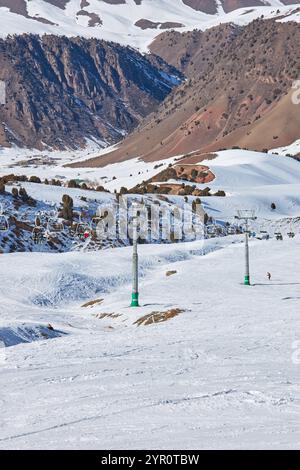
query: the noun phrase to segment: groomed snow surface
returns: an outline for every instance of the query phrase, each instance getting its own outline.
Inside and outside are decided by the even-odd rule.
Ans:
[[[16,344],[1,350],[0,387],[0,449],[7,449],[150,449],[255,448],[264,449],[299,448],[300,440],[300,357],[299,316],[300,290],[299,235],[294,240],[250,242],[251,255],[252,287],[243,286],[244,253],[241,237],[200,241],[185,244],[140,246],[141,309],[130,309],[131,247],[93,253],[41,254],[13,254],[0,256],[1,340],[7,342],[6,328],[18,333],[18,327],[33,329],[51,324],[60,337]],[[156,311],[165,312],[176,308],[183,310],[181,314],[163,323],[138,326],[133,324],[139,317]],[[83,302],[102,298],[104,302],[83,308]],[[266,278],[267,270],[273,274],[270,283]],[[178,271],[170,277],[165,276],[168,270]],[[114,314],[101,319],[101,314]]]

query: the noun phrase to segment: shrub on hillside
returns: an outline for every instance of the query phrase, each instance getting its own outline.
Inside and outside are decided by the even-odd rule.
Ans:
[[[19,192],[18,193],[18,188],[14,187],[13,189],[12,187],[12,195],[14,198],[18,198]]]
[[[29,182],[33,183],[37,183],[39,184],[41,183],[41,179],[39,177],[35,176],[31,176],[29,179]]]
[[[29,197],[25,188],[21,187],[19,190],[19,195],[23,202],[27,202],[29,199]]]
[[[69,195],[65,194],[62,198],[62,206],[63,204],[62,211],[62,216],[64,219],[72,222],[73,220],[73,200]]]
[[[221,197],[225,197],[226,195],[225,191],[221,190],[219,190],[213,195],[216,196]]]
[[[70,180],[68,183],[68,188],[77,188],[79,187],[76,181],[74,180]]]

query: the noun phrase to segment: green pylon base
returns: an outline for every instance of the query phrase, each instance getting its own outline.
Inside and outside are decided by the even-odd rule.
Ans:
[[[244,285],[250,286],[250,277],[249,276],[245,276],[244,281]]]
[[[137,293],[132,293],[132,296],[131,307],[139,307],[139,294]]]

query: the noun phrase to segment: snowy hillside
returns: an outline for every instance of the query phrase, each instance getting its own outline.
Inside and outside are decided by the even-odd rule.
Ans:
[[[0,34],[4,37],[10,34],[20,34],[25,32],[38,34],[51,33],[59,35],[74,36],[95,37],[135,47],[145,51],[154,38],[164,29],[178,27],[182,30],[205,29],[223,22],[232,22],[243,25],[262,15],[266,17],[287,17],[288,20],[299,21],[300,14],[297,10],[297,5],[285,5],[285,1],[273,0],[261,2],[261,6],[252,6],[250,1],[246,2],[247,7],[232,11],[221,6],[221,2],[216,2],[211,15],[204,10],[196,10],[181,0],[144,0],[140,2],[129,0],[123,2],[90,0],[86,3],[79,0],[63,0],[59,2],[52,2],[45,0],[23,0],[19,2],[14,1],[0,0]],[[243,5],[243,0],[236,5]],[[256,0],[252,5],[257,5]]]
[[[19,175],[22,181],[10,180],[5,185],[5,193],[0,195],[0,201],[6,217],[10,222],[9,231],[0,232],[0,248],[3,252],[20,251],[58,252],[99,250],[111,246],[129,245],[130,239],[126,237],[121,239],[115,235],[105,242],[99,240],[96,232],[97,224],[92,223],[92,219],[100,210],[103,215],[106,210],[114,211],[119,199],[116,191],[133,188],[144,181],[156,178],[158,187],[168,184],[180,187],[189,184],[183,179],[171,180],[160,183],[157,177],[161,171],[180,166],[181,162],[178,158],[161,161],[158,166],[156,162],[148,163],[135,159],[95,169],[91,168],[70,168],[63,165],[70,157],[69,153],[61,154],[50,152],[51,156],[30,154],[29,160],[20,160],[16,150],[9,149],[2,153],[2,175]],[[126,196],[129,208],[134,200],[142,201],[150,211],[158,205],[162,211],[166,209],[165,222],[175,208],[187,210],[187,214],[192,211],[192,203],[201,200],[202,210],[222,227],[223,235],[238,229],[235,219],[238,210],[245,208],[254,210],[258,218],[252,229],[258,235],[262,231],[267,231],[272,238],[279,232],[285,237],[291,232],[299,233],[300,227],[300,191],[299,187],[300,165],[298,161],[291,158],[277,155],[237,150],[220,152],[213,160],[202,161],[200,168],[208,168],[214,179],[209,183],[192,183],[195,191],[203,191],[209,187],[210,195],[191,192],[185,198],[176,193],[136,194],[132,191]],[[59,217],[64,195],[68,195],[72,200],[74,212],[74,228],[65,223],[60,233],[52,233],[46,220],[43,225],[43,232],[46,238],[43,245],[35,244],[32,236],[37,214],[43,213],[47,220]],[[210,236],[195,227],[191,232],[187,231],[181,241],[187,241]],[[87,240],[83,240],[76,227],[80,220],[92,236]],[[29,202],[24,201],[21,197],[13,197],[12,192],[21,188],[26,191]],[[162,242],[163,238],[149,235],[147,242]],[[68,187],[70,181],[79,181],[78,188]],[[30,177],[40,178],[40,183],[30,182]],[[37,164],[39,157],[44,164]],[[225,195],[221,198],[218,192]],[[130,222],[130,211],[127,215]],[[57,179],[61,185],[56,185]],[[97,187],[103,188],[96,191]],[[86,188],[80,188],[85,184]]]
[[[300,177],[300,165],[296,160],[278,155],[239,150],[220,151],[216,159],[200,162],[205,165],[215,174],[215,180],[208,185],[214,190],[225,190],[227,198],[207,198],[203,200],[212,216],[217,209],[224,218],[233,216],[240,205],[247,205],[256,209],[260,217],[280,217],[297,216],[300,199],[299,181]],[[108,191],[120,190],[121,187],[132,188],[139,183],[152,177],[168,165],[176,163],[178,157],[167,159],[159,162],[145,162],[139,159],[134,159],[98,168],[72,168],[64,166],[73,161],[80,162],[99,154],[104,156],[110,149],[100,151],[90,146],[89,150],[75,153],[65,152],[48,152],[25,151],[14,148],[1,150],[0,170],[2,174],[31,175],[39,176],[42,180],[59,177],[66,182],[71,179],[79,178],[84,181],[103,185]],[[35,184],[29,191],[34,198],[45,200],[43,196],[44,190],[49,193],[49,189]],[[276,212],[269,211],[272,202],[277,202],[278,207]],[[60,199],[64,188],[56,191],[56,204]],[[196,186],[203,189],[207,184],[196,184]]]
[[[223,218],[230,218],[241,207],[248,207],[254,209],[259,217],[275,219],[280,217],[299,216],[300,198],[299,176],[300,167],[299,162],[290,158],[267,154],[237,150],[229,150],[220,153],[216,159],[204,162],[217,177],[210,185],[213,190],[223,189],[226,193],[226,198],[207,198],[205,201],[213,213],[221,213]],[[276,203],[276,211],[271,210],[271,203]]]
[[[0,151],[0,176],[13,174],[23,179],[5,181],[5,190],[0,187],[0,201],[11,227],[0,234],[0,294],[0,449],[7,449],[244,449],[298,449],[300,444],[299,367],[300,362],[299,319],[299,266],[297,262],[300,246],[300,164],[297,160],[280,155],[238,150],[224,151],[200,161],[200,168],[208,167],[214,179],[206,184],[194,183],[197,190],[209,185],[213,194],[220,189],[226,196],[201,197],[202,207],[211,218],[207,228],[223,227],[222,237],[207,231],[208,236],[192,241],[187,236],[182,243],[139,243],[139,271],[140,308],[129,308],[132,285],[132,247],[126,243],[91,244],[81,239],[68,226],[44,245],[35,245],[31,236],[36,214],[58,213],[63,195],[71,196],[76,217],[82,211],[91,217],[99,206],[106,209],[116,204],[117,196],[113,191],[125,186],[130,188],[167,170],[183,164],[180,156],[158,162],[144,162],[138,158],[99,168],[72,168],[64,165],[76,161],[83,165],[86,159],[107,152],[90,143],[86,150],[74,152],[43,152],[13,148]],[[244,235],[240,227],[232,234],[237,209],[255,209],[258,219],[250,225],[250,254],[251,286],[244,286]],[[197,197],[153,194],[128,194],[130,204],[134,199],[164,209],[191,205]],[[89,189],[68,186],[71,180],[89,185]],[[30,200],[12,194],[21,188]],[[24,177],[37,176],[42,182],[24,181]],[[270,235],[270,240],[260,240],[263,230]],[[279,231],[284,240],[275,240]],[[185,180],[175,180],[176,184],[186,184]],[[101,191],[94,190],[97,185],[104,186]],[[290,151],[299,149],[296,142]]]
[[[208,240],[204,247],[197,242],[181,246],[140,246],[142,308],[134,310],[129,308],[131,265],[131,248],[116,249],[96,254],[73,253],[64,255],[28,254],[4,255],[0,257],[1,301],[0,338],[11,347],[1,350],[0,399],[1,420],[0,433],[0,448],[5,449],[221,449],[294,449],[299,448],[299,285],[295,281],[300,275],[297,259],[300,247],[300,239],[283,241],[279,251],[277,241],[250,243],[253,287],[242,286],[244,253],[242,245]],[[42,331],[44,340],[37,342],[37,330]],[[267,270],[274,276],[270,282],[264,277]],[[170,277],[165,276],[168,270],[177,271]],[[82,307],[90,299],[91,305]]]
[[[277,152],[278,153],[281,155],[299,155],[300,153],[300,139],[298,140],[289,146],[285,147],[278,148],[273,150],[273,152]]]

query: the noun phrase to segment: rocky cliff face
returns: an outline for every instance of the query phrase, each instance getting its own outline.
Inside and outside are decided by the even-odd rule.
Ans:
[[[109,143],[114,143],[131,130],[148,114],[153,111],[179,81],[179,73],[160,59],[151,57],[151,61],[130,48],[94,39],[73,38],[46,36],[22,35],[0,40],[0,79],[6,82],[6,104],[0,107],[0,145],[8,146],[13,143],[20,146],[41,148],[45,145],[56,148],[76,147],[84,145],[86,138],[104,140]]]

